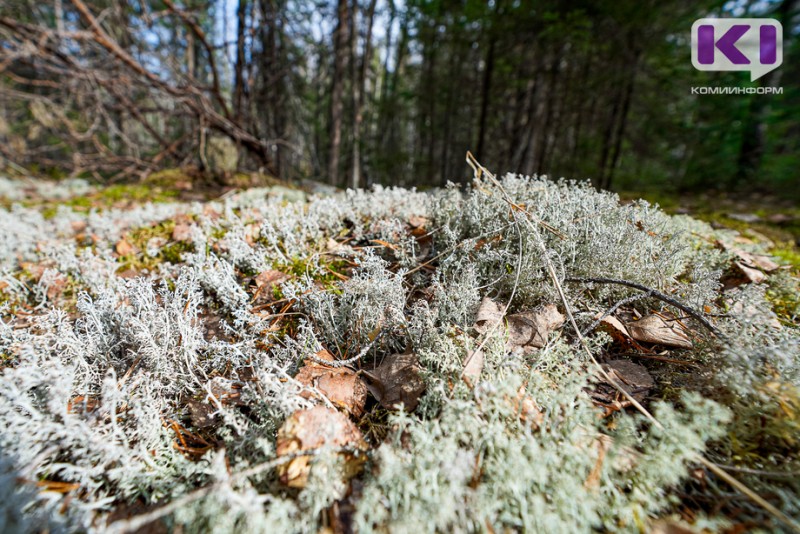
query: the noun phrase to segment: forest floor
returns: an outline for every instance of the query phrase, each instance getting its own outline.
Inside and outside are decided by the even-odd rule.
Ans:
[[[667,201],[664,210],[581,186],[510,177],[497,180],[481,168],[471,189],[422,192],[394,189],[316,195],[284,184],[222,191],[196,188],[178,172],[159,173],[143,184],[96,187],[79,180],[0,179],[0,448],[0,531],[196,532],[545,531],[695,532],[797,529],[800,513],[800,209],[768,199]]]

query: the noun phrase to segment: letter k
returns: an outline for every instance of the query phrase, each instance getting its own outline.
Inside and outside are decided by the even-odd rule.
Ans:
[[[715,49],[717,49],[731,61],[735,65],[747,65],[751,63],[746,56],[736,47],[736,42],[750,29],[750,25],[737,25],[731,26],[727,32],[715,42],[714,37],[714,26],[710,25],[702,25],[698,27],[698,62],[701,64],[714,64]]]

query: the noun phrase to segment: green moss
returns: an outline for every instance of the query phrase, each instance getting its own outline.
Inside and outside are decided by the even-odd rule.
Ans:
[[[795,246],[788,242],[786,243],[782,243],[771,249],[770,253],[784,261],[787,264],[792,266],[794,272],[796,273],[800,272],[800,250]]]
[[[156,185],[169,188],[173,187],[180,182],[192,182],[193,180],[192,176],[185,170],[177,168],[172,168],[168,169],[165,169],[152,173],[144,180],[145,184]]]
[[[97,193],[98,199],[107,203],[113,203],[121,201],[152,202],[167,202],[173,199],[178,195],[177,191],[145,184],[129,184],[125,185],[115,185],[102,189]]]
[[[126,239],[134,248],[136,252],[119,257],[120,266],[118,272],[125,271],[131,269],[137,271],[154,269],[159,264],[165,262],[175,264],[182,262],[182,253],[194,251],[194,246],[189,243],[170,240],[176,224],[174,220],[169,219],[150,226],[133,229],[127,234]],[[160,247],[158,254],[151,256],[145,252],[149,241],[154,238],[160,238],[165,240],[165,244]]]
[[[273,268],[280,271],[300,277],[308,275],[316,282],[320,283],[324,288],[337,294],[342,292],[338,284],[346,278],[346,271],[349,266],[348,262],[340,259],[327,259],[321,258],[318,265],[314,265],[306,258],[299,258],[295,257],[288,263],[276,263]]]

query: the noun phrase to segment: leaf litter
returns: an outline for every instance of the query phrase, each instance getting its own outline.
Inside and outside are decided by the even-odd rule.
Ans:
[[[737,283],[723,288],[681,284],[694,257],[674,266],[645,257],[654,247],[668,246],[662,227],[679,224],[639,206],[635,220],[611,198],[604,210],[620,210],[625,223],[585,244],[580,235],[598,228],[571,229],[605,211],[585,207],[606,197],[537,180],[504,179],[503,185],[481,169],[473,191],[464,197],[429,196],[397,190],[352,193],[348,200],[284,207],[275,220],[262,205],[205,205],[195,213],[165,212],[173,221],[169,235],[144,243],[146,249],[182,244],[189,253],[152,262],[147,282],[139,274],[111,289],[123,296],[102,313],[111,318],[109,345],[76,344],[62,350],[76,361],[91,362],[73,383],[1,395],[8,418],[33,405],[53,436],[76,424],[85,436],[135,431],[147,414],[158,425],[147,431],[168,440],[150,442],[148,463],[137,460],[146,431],[114,443],[114,455],[135,473],[141,468],[151,494],[170,495],[177,483],[196,488],[134,517],[113,516],[112,531],[177,519],[191,532],[205,521],[240,519],[232,503],[247,502],[251,522],[301,531],[315,529],[322,510],[338,528],[365,531],[412,525],[419,530],[458,529],[473,512],[491,531],[519,525],[543,529],[542,517],[556,518],[550,527],[575,531],[622,527],[633,508],[650,527],[678,509],[660,496],[688,490],[701,501],[708,495],[690,485],[685,465],[696,465],[751,498],[782,522],[785,506],[779,509],[705,462],[700,452],[722,436],[729,414],[706,399],[667,395],[673,351],[694,363],[710,345],[725,356],[714,364],[753,370],[753,364],[734,363],[741,353],[724,345],[743,332],[737,317],[793,340],[791,328],[778,329],[754,291],[772,282],[780,267],[763,254],[731,249],[711,260],[729,276],[739,271]],[[35,310],[25,322],[3,319],[13,328],[1,347],[10,378],[19,367],[31,381],[42,369],[21,347],[54,328]],[[535,518],[516,518],[504,493],[511,480],[537,472],[527,461],[528,447],[542,447],[535,457],[552,475],[546,485],[528,478],[526,503],[546,493],[552,500]],[[116,233],[88,218],[66,226],[92,237],[93,247],[105,247],[112,262],[140,253],[131,241],[138,224],[124,223]],[[75,488],[103,487],[117,493],[116,506],[139,495],[113,479],[79,478],[67,470],[63,484],[71,502],[63,504],[77,523],[96,497]],[[26,459],[18,465],[43,474],[56,456],[27,439],[39,431],[18,420],[26,435],[7,426],[3,446]],[[759,356],[769,372],[746,377],[766,395],[779,392],[783,406],[792,406],[786,360],[778,350]],[[578,282],[566,292],[551,262],[585,255],[584,263],[558,263],[567,274],[632,280],[624,289],[601,288]],[[104,463],[104,448],[67,447],[59,458],[63,465]],[[638,254],[624,250],[625,262],[569,246],[590,247],[604,238],[622,248],[646,241]],[[65,392],[58,406],[68,414],[66,419],[27,399],[28,392]],[[578,497],[609,514],[564,515],[558,499]],[[445,483],[454,497],[420,514],[424,491]],[[95,299],[102,294],[87,273],[72,270],[67,278]],[[42,264],[66,279],[67,274],[47,253],[35,252],[28,263],[31,274]],[[552,210],[550,196],[559,196],[566,210],[573,196],[583,199],[566,216]],[[123,376],[115,393],[97,379],[110,370]],[[208,516],[194,502],[215,503],[224,501],[227,511]],[[625,356],[632,349],[662,362],[634,363]],[[71,296],[64,286],[49,297],[60,307]],[[270,489],[269,479],[300,492],[288,496]],[[277,506],[297,510],[279,518],[262,516]],[[625,493],[642,478],[653,491]],[[732,502],[723,513],[738,518],[742,500]],[[323,471],[328,453],[343,469]],[[734,461],[725,448],[715,444],[717,457]],[[3,278],[3,296],[18,286]],[[691,513],[718,513],[692,504]],[[774,423],[794,424],[790,414]],[[28,443],[32,455],[13,441]],[[315,473],[329,473],[321,485]],[[662,436],[684,436],[673,443]],[[670,407],[655,401],[670,397]],[[648,471],[648,461],[663,467]]]

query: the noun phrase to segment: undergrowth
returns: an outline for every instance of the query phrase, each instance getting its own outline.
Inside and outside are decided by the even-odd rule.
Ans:
[[[648,531],[658,519],[693,528],[783,527],[697,464],[698,453],[725,467],[798,521],[798,479],[773,475],[800,471],[800,347],[797,279],[785,268],[769,275],[766,282],[725,289],[720,281],[735,258],[717,243],[733,243],[737,235],[684,216],[670,216],[644,201],[622,205],[614,194],[596,192],[586,184],[507,175],[500,188],[485,181],[465,192],[452,188],[428,193],[380,188],[291,203],[256,189],[207,203],[149,202],[71,209],[85,201],[69,195],[26,206],[10,180],[0,183],[8,207],[0,213],[0,355],[0,433],[2,490],[0,531],[105,531],[126,525],[118,521],[179,502],[156,520],[171,530],[187,532],[305,532],[351,527],[359,532]],[[651,293],[632,301],[637,291],[626,286],[568,281],[583,278],[623,279],[669,295],[712,320],[717,336],[690,317],[681,317],[691,334],[693,349],[658,352],[658,347],[624,346],[599,330],[589,332],[590,351],[602,362],[639,356],[657,381],[643,400],[665,427],[661,430],[630,409],[600,407],[595,394],[602,382],[567,323],[531,354],[508,350],[506,329],[498,328],[484,340],[482,373],[474,383],[461,379],[465,358],[482,340],[473,327],[480,302],[486,296],[509,305],[509,314],[561,303],[537,243],[541,237],[580,328],[589,328],[613,303],[629,298],[623,309],[633,316],[677,311]],[[426,390],[414,412],[388,410],[372,399],[357,422],[370,446],[364,471],[347,481],[339,454],[316,455],[308,482],[302,490],[284,487],[273,469],[243,479],[235,474],[275,459],[277,430],[291,414],[319,402],[295,376],[305,360],[324,348],[341,358],[363,355],[351,367],[369,371],[394,354],[411,351],[418,359]],[[535,223],[535,232],[513,219],[505,194]],[[258,274],[279,270],[279,281],[257,289]],[[219,387],[236,388],[236,402],[219,402]],[[212,424],[201,425],[194,411],[206,402]],[[193,490],[215,488],[193,499]]]

